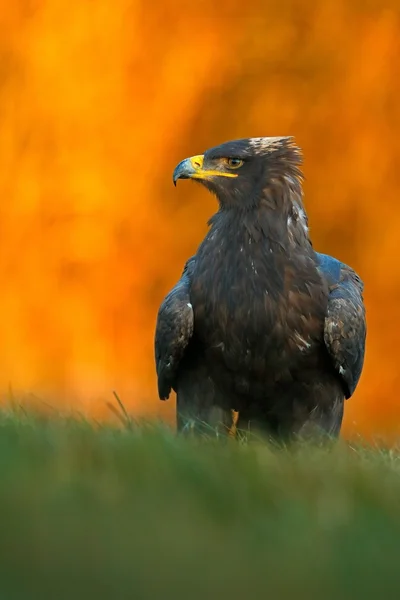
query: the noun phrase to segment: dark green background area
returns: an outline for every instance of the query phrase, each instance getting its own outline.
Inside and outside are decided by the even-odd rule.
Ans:
[[[323,448],[304,446],[277,448],[255,440],[250,443],[209,439],[183,441],[165,428],[145,426],[122,428],[98,427],[83,421],[57,418],[42,421],[28,415],[3,413],[0,419],[0,598],[5,600],[22,599],[185,598],[341,599],[400,598],[400,459],[395,451],[349,447],[343,443]]]

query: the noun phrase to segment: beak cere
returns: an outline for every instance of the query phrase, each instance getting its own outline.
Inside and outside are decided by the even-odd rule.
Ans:
[[[178,179],[201,178],[201,173],[204,159],[203,155],[198,155],[185,159],[178,164],[174,171],[173,176],[173,182],[175,186]]]

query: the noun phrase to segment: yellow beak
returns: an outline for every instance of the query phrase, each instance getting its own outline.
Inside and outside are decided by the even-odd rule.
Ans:
[[[178,179],[208,179],[214,177],[223,177],[234,178],[239,175],[235,173],[229,173],[217,170],[211,170],[203,169],[204,155],[196,155],[180,162],[175,169],[173,175],[173,181],[175,186]]]

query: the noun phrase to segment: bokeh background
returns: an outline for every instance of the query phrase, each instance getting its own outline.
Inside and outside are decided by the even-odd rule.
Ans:
[[[400,431],[399,259],[400,201],[400,12],[398,0],[229,0],[190,2],[126,0],[0,0],[0,390],[3,400],[73,409],[101,420],[112,416],[107,405],[114,389],[132,413],[173,419],[174,400],[164,404],[157,400],[153,355],[154,324],[159,303],[180,274],[186,258],[194,252],[206,230],[206,221],[216,208],[215,200],[203,189],[186,182],[174,189],[170,175],[178,161],[216,144],[239,137],[293,134],[304,151],[305,191],[313,241],[318,250],[333,254],[354,267],[364,279],[368,321],[368,343],[364,374],[356,394],[346,405],[345,434],[395,438]]]

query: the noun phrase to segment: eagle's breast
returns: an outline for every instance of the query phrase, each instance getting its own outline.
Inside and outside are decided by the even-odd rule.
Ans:
[[[215,230],[208,235],[199,250],[191,288],[191,299],[193,306],[196,338],[213,368],[225,368],[239,377],[259,379],[271,378],[277,380],[286,373],[316,360],[319,348],[323,342],[323,327],[327,298],[327,289],[318,272],[312,256],[299,253],[289,257],[270,242],[256,243],[243,231],[236,229],[236,235],[227,236]]]

